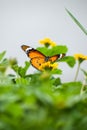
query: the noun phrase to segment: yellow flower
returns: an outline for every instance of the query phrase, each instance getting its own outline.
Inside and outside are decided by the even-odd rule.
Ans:
[[[53,70],[57,68],[58,66],[58,64],[56,63],[52,63],[49,61],[44,63],[40,66],[40,68],[39,69],[43,71],[46,70]]]
[[[82,59],[83,60],[87,60],[87,56],[86,56],[82,54],[75,54],[74,56],[76,60]]]
[[[78,54],[74,54],[75,59],[78,60],[79,60],[80,63],[85,60],[87,60],[87,56],[84,55],[80,53]]]
[[[41,40],[39,40],[39,43],[45,45],[46,47],[51,46],[53,47],[56,46],[56,43],[49,38],[45,38]]]

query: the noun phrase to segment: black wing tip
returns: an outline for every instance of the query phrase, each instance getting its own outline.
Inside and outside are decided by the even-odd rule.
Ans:
[[[24,51],[31,46],[25,45],[21,45],[22,50],[24,50]]]
[[[21,45],[21,47],[22,49],[24,45]]]
[[[29,46],[27,45],[23,45],[25,44],[21,45],[21,47],[25,46]]]

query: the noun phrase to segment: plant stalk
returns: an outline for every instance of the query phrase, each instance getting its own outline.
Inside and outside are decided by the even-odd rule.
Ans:
[[[78,80],[77,79],[80,67],[80,63],[78,61],[78,65],[75,76],[74,81]]]
[[[80,93],[80,95],[82,95],[86,86],[87,80],[87,76],[85,76],[84,79],[82,86]]]

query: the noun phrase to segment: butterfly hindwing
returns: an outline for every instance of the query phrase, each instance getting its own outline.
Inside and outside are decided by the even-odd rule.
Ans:
[[[41,64],[45,63],[45,58],[39,57],[34,57],[36,58],[32,58],[30,61],[33,67],[34,67],[39,70],[40,70],[40,68]]]

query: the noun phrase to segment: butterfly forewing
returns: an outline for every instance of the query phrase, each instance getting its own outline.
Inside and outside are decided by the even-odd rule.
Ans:
[[[67,55],[63,53],[61,58],[65,57]]]
[[[59,55],[53,55],[55,56],[51,56],[49,59],[49,61],[54,62],[61,56]]]
[[[41,57],[44,58],[46,56],[42,54],[42,53],[35,49],[30,47],[31,46],[23,45],[21,47],[25,52],[29,58]]]
[[[60,54],[52,56],[49,58],[49,61],[54,62],[58,59],[60,59],[64,57],[66,55],[64,54]]]
[[[32,51],[31,49],[27,55],[31,58],[36,58],[34,57],[40,58],[38,57],[42,58],[45,58],[45,55],[44,55],[40,52],[38,50],[32,49]]]
[[[27,48],[31,48],[29,47],[31,46],[23,45],[21,46],[22,50],[26,51]]]

